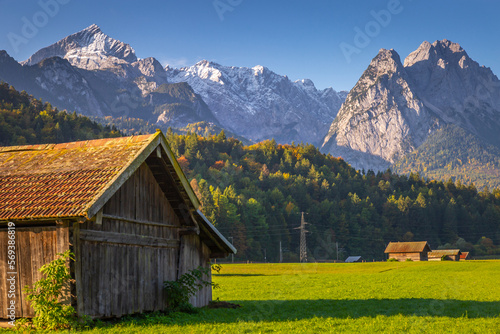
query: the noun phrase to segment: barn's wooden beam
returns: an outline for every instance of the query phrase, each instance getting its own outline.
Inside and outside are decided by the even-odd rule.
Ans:
[[[179,240],[136,235],[112,232],[105,231],[85,230],[80,230],[80,239],[86,241],[106,243],[114,244],[118,244],[138,246],[145,246],[163,248],[179,248]]]

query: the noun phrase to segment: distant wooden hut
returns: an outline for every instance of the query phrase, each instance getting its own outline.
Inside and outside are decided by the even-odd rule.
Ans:
[[[428,260],[431,261],[439,261],[444,260],[459,261],[460,259],[461,251],[458,249],[450,249],[446,250],[434,250],[428,253]]]
[[[32,317],[34,313],[22,291],[24,287],[41,278],[40,267],[56,258],[56,254],[71,249],[76,255],[76,260],[69,265],[73,277],[72,296],[66,301],[73,305],[79,314],[94,317],[115,317],[140,312],[166,309],[166,298],[163,288],[163,281],[174,280],[187,271],[200,266],[209,267],[211,258],[224,257],[237,251],[203,215],[198,209],[200,204],[161,132],[150,135],[57,144],[49,144],[0,148],[0,250],[0,317],[7,316],[7,284],[5,279],[7,266],[7,222],[14,222],[16,227],[16,254],[17,264],[16,317]],[[211,287],[206,287],[190,300],[194,306],[205,306],[211,299]]]
[[[426,241],[422,241],[420,242],[390,242],[386,248],[385,253],[388,254],[389,259],[396,259],[399,261],[405,261],[408,259],[415,261],[427,261],[428,257],[427,254],[432,250]]]
[[[361,256],[349,256],[345,261],[345,263],[351,263],[358,262],[362,262],[363,260]]]
[[[469,259],[469,252],[461,252],[460,257],[460,261],[470,260]]]

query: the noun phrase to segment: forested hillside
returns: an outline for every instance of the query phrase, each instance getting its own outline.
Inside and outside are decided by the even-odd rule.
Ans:
[[[242,260],[275,261],[279,260],[279,241],[285,250],[284,260],[298,260],[299,237],[300,213],[304,210],[308,231],[307,242],[309,259],[333,259],[337,258],[335,241],[343,251],[338,258],[343,259],[348,255],[360,255],[367,259],[383,259],[385,246],[390,241],[428,240],[433,248],[446,244],[458,247],[478,255],[495,254],[499,250],[495,245],[500,244],[500,190],[479,192],[473,185],[466,186],[459,182],[424,181],[418,174],[399,176],[389,170],[384,173],[357,172],[341,159],[322,154],[312,145],[278,145],[273,140],[246,147],[233,138],[226,138],[223,132],[218,135],[204,138],[195,134],[177,135],[169,130],[167,137],[181,164],[203,204],[203,211],[226,236],[233,238],[238,251],[237,258]]]
[[[300,213],[305,212],[308,233],[307,242],[309,260],[345,259],[348,255],[360,255],[367,259],[383,260],[385,245],[390,241],[428,240],[434,249],[440,246],[459,247],[476,255],[492,255],[500,253],[500,217],[500,190],[478,190],[472,185],[465,185],[461,182],[426,181],[419,175],[400,176],[388,170],[384,173],[358,172],[341,159],[322,154],[314,145],[280,145],[273,141],[267,141],[249,146],[234,138],[227,138],[223,131],[216,135],[210,135],[213,129],[205,123],[193,124],[182,135],[169,130],[166,137],[202,203],[202,210],[224,235],[234,242],[239,251],[235,260],[278,261],[280,240],[285,261],[298,261]],[[14,145],[63,142],[122,135],[116,129],[100,125],[85,117],[52,108],[50,104],[36,99],[5,84],[0,84],[0,145]],[[462,159],[458,152],[452,152],[458,159]],[[335,251],[338,242],[340,254]]]
[[[463,183],[468,184],[473,183],[480,189],[486,186],[491,189],[500,187],[500,149],[483,141],[459,127],[452,125],[447,125],[429,136],[425,142],[418,148],[403,158],[394,165],[393,169],[396,173],[405,174],[412,172],[418,172],[422,176],[426,178],[438,180],[447,180],[451,178],[456,181],[460,180]]]
[[[45,143],[54,143],[110,137],[117,137],[121,136],[120,132],[114,128],[103,126],[93,121],[86,117],[80,116],[75,113],[70,114],[65,111],[59,111],[49,103],[38,100],[24,92],[17,92],[14,87],[10,86],[6,83],[0,83],[0,146],[19,145]]]

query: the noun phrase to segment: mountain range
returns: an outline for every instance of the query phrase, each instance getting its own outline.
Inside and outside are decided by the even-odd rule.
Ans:
[[[489,166],[497,167],[497,150],[500,146],[500,82],[490,69],[474,62],[460,45],[447,40],[424,42],[403,61],[395,50],[381,49],[349,92],[338,92],[331,88],[320,90],[308,79],[294,81],[261,65],[250,68],[227,66],[204,60],[192,66],[180,68],[164,67],[154,58],[138,59],[132,46],[105,35],[97,25],[93,25],[38,51],[25,61],[17,62],[4,51],[0,51],[0,79],[61,109],[74,110],[81,114],[101,118],[138,119],[161,128],[174,127],[181,128],[193,123],[202,122],[256,142],[273,138],[279,143],[308,142],[320,147],[322,152],[341,157],[357,169],[384,170],[391,167],[403,172],[417,171],[423,175],[433,175],[431,169],[422,167],[420,163],[426,160],[430,165],[428,152],[447,146],[450,151],[460,150],[461,160],[480,162],[479,151],[489,152]],[[440,167],[453,165],[455,157],[444,153],[448,160],[439,162]],[[458,170],[450,169],[449,173],[439,172],[445,177],[457,177]],[[474,143],[474,154],[468,151],[465,142]],[[455,141],[460,137],[468,141]]]
[[[4,52],[0,56],[0,78],[21,90],[25,90],[58,106],[90,116],[135,117],[156,124],[160,127],[183,127],[190,123],[204,121],[213,123],[254,141],[274,138],[281,142],[303,141],[319,144],[324,136],[348,92],[337,92],[332,89],[318,90],[310,80],[291,81],[288,77],[279,75],[262,66],[248,67],[228,67],[204,60],[191,67],[178,69],[163,67],[155,58],[137,59],[133,47],[105,35],[97,25],[93,25],[38,51],[25,61],[18,63]]]

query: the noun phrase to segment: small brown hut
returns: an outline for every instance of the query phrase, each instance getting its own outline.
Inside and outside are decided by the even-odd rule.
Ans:
[[[161,310],[166,307],[166,297],[162,287],[165,280],[175,280],[186,271],[201,266],[209,267],[211,258],[224,257],[237,251],[198,210],[200,204],[174,156],[163,134],[159,131],[151,135],[56,144],[49,144],[0,148],[0,250],[0,277],[6,278],[7,262],[8,222],[15,223],[16,263],[14,270],[16,274],[16,318],[34,316],[22,289],[41,278],[40,267],[56,258],[56,254],[69,249],[76,254],[76,260],[69,265],[74,281],[71,287],[73,296],[68,299],[80,315],[87,315],[95,318],[116,317],[139,312]],[[7,315],[7,282],[4,278],[0,282],[0,318]],[[194,306],[205,306],[211,299],[211,286],[200,291],[191,301]]]
[[[457,249],[449,249],[447,250],[434,250],[428,253],[428,260],[431,261],[440,261],[444,259],[445,260],[456,261],[460,261],[461,250]]]
[[[461,252],[460,257],[460,261],[470,260],[469,259],[469,252]]]
[[[428,257],[427,253],[432,250],[426,241],[419,242],[390,242],[387,247],[385,251],[388,255],[388,259],[396,259],[399,261],[405,261],[408,259],[415,261],[427,261]]]

